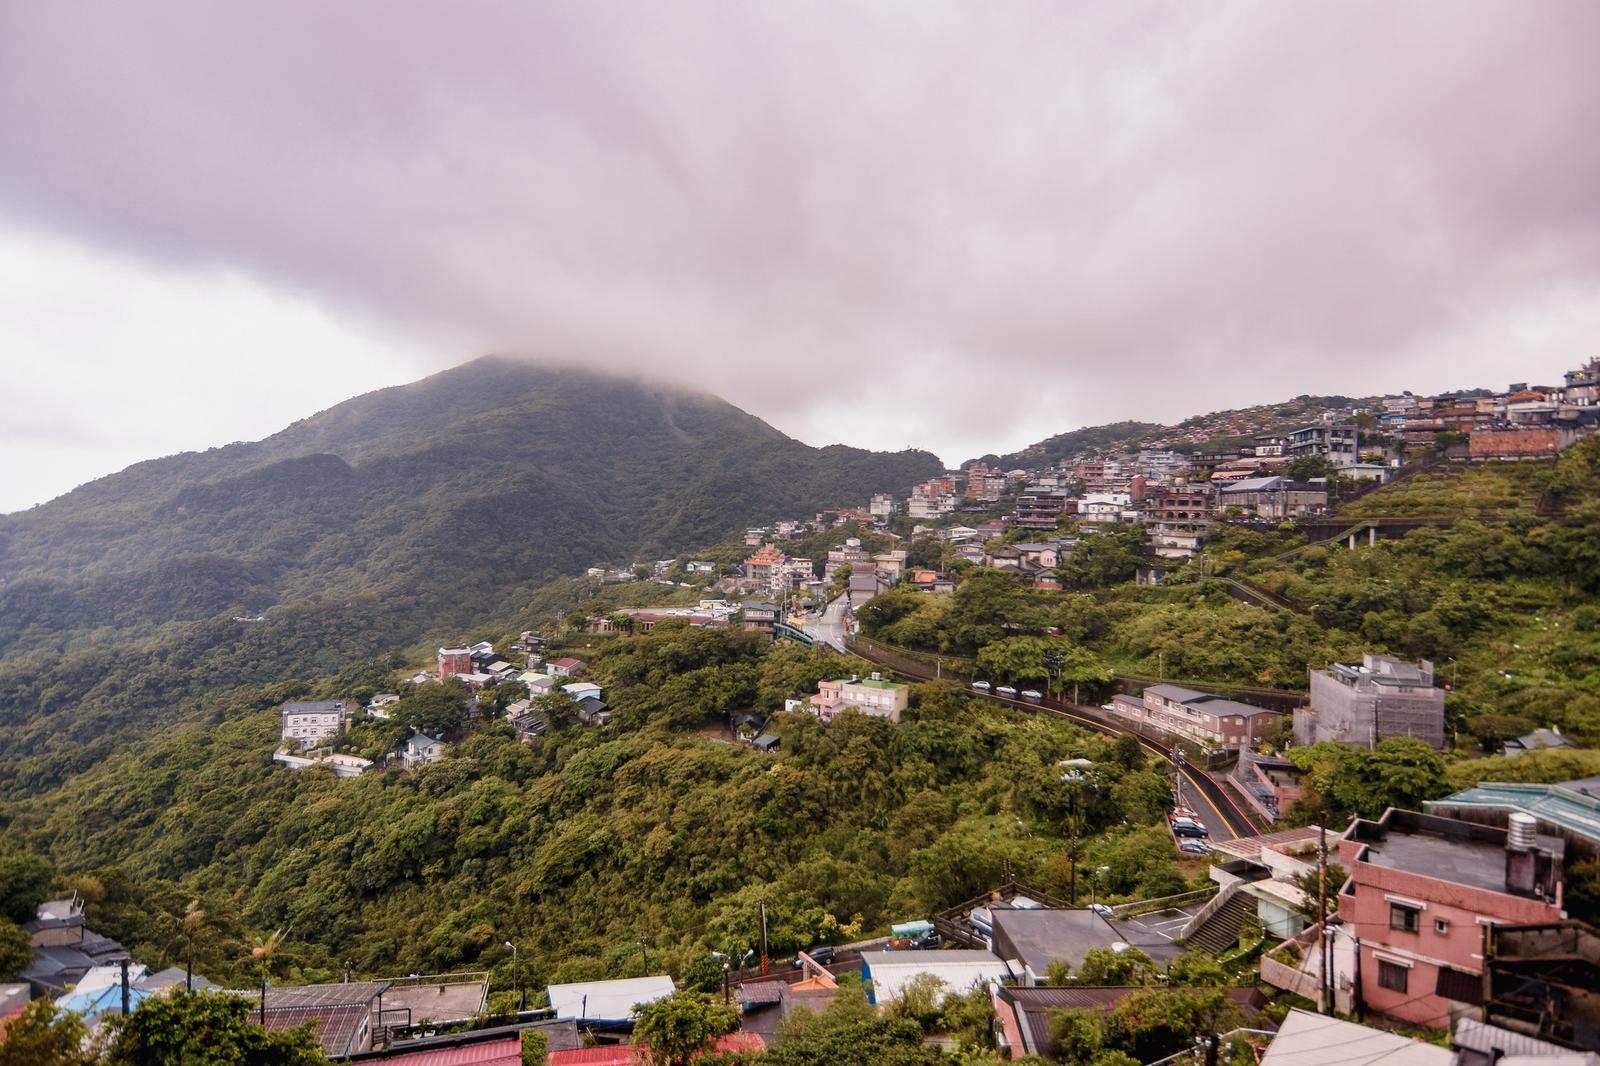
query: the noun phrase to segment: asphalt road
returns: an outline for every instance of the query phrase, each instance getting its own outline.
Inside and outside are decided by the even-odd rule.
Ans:
[[[848,632],[846,617],[850,605],[847,595],[841,595],[826,606],[820,617],[814,620],[808,619],[804,625],[805,632],[819,643],[828,645],[842,653],[847,653],[847,648],[845,642]]]

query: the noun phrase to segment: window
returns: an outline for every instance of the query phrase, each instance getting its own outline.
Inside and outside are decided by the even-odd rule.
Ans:
[[[1419,931],[1419,921],[1420,911],[1415,908],[1399,904],[1392,903],[1389,924],[1391,929],[1404,932],[1415,933]]]
[[[1403,993],[1407,992],[1409,971],[1408,967],[1382,960],[1378,960],[1378,984],[1382,988]]]
[[[1435,919],[1434,924],[1435,932],[1440,935],[1447,935],[1449,930],[1449,924],[1447,920],[1443,919]]]

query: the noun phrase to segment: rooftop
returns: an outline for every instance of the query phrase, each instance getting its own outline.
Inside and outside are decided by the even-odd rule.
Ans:
[[[1346,838],[1366,845],[1365,861],[1373,865],[1493,892],[1507,892],[1506,831],[1446,818],[1391,809],[1380,821],[1358,819],[1347,832]],[[1565,850],[1560,839],[1540,835],[1537,839],[1539,849],[1559,855]]]
[[[904,684],[881,679],[867,678],[853,683],[866,687],[889,691],[905,689],[909,686]]]
[[[995,930],[995,951],[1009,955],[1011,951],[1002,947],[1003,942],[1016,952],[1016,957],[1036,975],[1042,975],[1054,961],[1067,961],[1075,971],[1080,967],[1087,952],[1095,948],[1108,948],[1125,938],[1101,915],[1088,909],[1039,909],[995,909],[992,913]]]
[[[1285,1019],[1278,1033],[1260,1061],[1260,1066],[1364,1066],[1380,1062],[1385,1066],[1454,1066],[1455,1054],[1447,1049],[1395,1034],[1293,1008]]]
[[[1529,814],[1547,824],[1600,844],[1600,781],[1585,779],[1561,784],[1492,783],[1487,782],[1424,805],[1429,814],[1437,809],[1472,808],[1488,810],[1519,811]],[[1587,786],[1589,794],[1582,791]]]
[[[1253,861],[1259,859],[1262,850],[1316,840],[1319,834],[1318,827],[1308,826],[1249,837],[1213,842],[1212,847],[1217,850]],[[1337,841],[1337,833],[1329,839]]]
[[[547,991],[552,1009],[556,1017],[607,1021],[621,1021],[632,1017],[635,1006],[673,995],[674,987],[671,976],[665,974],[636,978],[550,985]]]

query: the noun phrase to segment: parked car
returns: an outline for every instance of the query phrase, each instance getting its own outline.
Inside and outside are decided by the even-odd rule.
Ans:
[[[913,950],[932,950],[941,948],[943,944],[942,935],[936,932],[930,932],[914,939],[909,947]]]
[[[1029,702],[1038,703],[1042,701],[1042,695],[1038,690],[1027,689],[1020,693],[1022,699]]]
[[[1211,850],[1208,844],[1196,839],[1185,839],[1179,842],[1178,847],[1179,852],[1201,855],[1206,855],[1210,854]]]
[[[1199,822],[1199,817],[1196,812],[1189,808],[1181,806],[1176,806],[1168,814],[1169,822],[1175,821],[1181,818]]]
[[[1112,907],[1108,905],[1100,903],[1095,903],[1090,905],[1089,909],[1095,913],[1107,918],[1114,917],[1115,913]]]
[[[982,681],[972,682],[971,688],[977,691],[986,693],[991,691],[991,685],[987,682]]]
[[[1198,837],[1203,838],[1208,836],[1208,831],[1204,824],[1192,819],[1180,818],[1172,822],[1172,831],[1176,836],[1187,837]]]
[[[836,959],[836,950],[833,946],[825,945],[819,945],[804,952],[816,963],[824,966],[834,963]],[[799,966],[798,957],[794,965]]]
[[[1002,685],[995,690],[997,694],[1004,697],[1013,699],[1018,696],[1018,692],[1014,687]]]

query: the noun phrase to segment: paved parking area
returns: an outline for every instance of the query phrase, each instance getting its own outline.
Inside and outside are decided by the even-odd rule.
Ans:
[[[1126,941],[1159,962],[1167,961],[1181,953],[1181,947],[1174,942],[1179,933],[1207,901],[1201,901],[1194,904],[1171,908],[1118,920],[1114,924]]]

